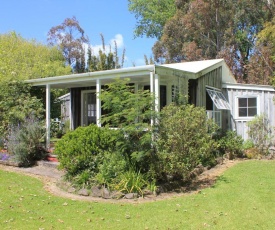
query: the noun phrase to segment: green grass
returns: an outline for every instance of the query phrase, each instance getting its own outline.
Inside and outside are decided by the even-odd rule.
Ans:
[[[224,229],[275,229],[275,161],[245,161],[227,170],[213,187],[201,191],[200,193],[161,201],[139,204],[134,204],[83,202],[60,198],[51,195],[44,190],[41,182],[33,178],[9,172],[0,171],[0,229],[7,229]]]

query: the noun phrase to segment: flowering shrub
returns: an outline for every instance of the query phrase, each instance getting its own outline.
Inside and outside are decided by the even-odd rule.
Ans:
[[[37,119],[33,118],[29,118],[24,122],[17,126],[13,126],[10,130],[10,133],[7,144],[9,153],[14,156],[15,161],[22,166],[28,166],[33,165],[34,161],[42,159],[45,155],[45,152],[41,145],[41,141],[45,134],[45,130],[42,127]]]
[[[10,156],[9,154],[5,153],[0,153],[0,160],[5,161],[9,160]]]

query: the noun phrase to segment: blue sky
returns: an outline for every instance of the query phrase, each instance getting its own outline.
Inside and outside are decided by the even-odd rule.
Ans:
[[[0,33],[3,34],[12,31],[19,33],[23,38],[30,39],[34,39],[42,43],[46,44],[47,40],[47,34],[51,27],[59,25],[63,22],[65,18],[72,18],[74,15],[90,40],[91,45],[96,49],[101,43],[100,32],[104,35],[106,44],[109,44],[113,39],[117,39],[118,48],[121,56],[124,46],[126,50],[126,58],[124,67],[128,67],[133,66],[133,61],[137,66],[144,65],[144,53],[148,58],[153,55],[151,49],[156,39],[140,38],[134,38],[134,30],[136,22],[135,16],[128,11],[128,0],[0,0],[1,9],[0,20]]]

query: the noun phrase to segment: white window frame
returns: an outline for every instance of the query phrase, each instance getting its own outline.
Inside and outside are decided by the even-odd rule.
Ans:
[[[83,118],[84,114],[84,94],[93,93],[97,94],[96,93],[96,90],[82,90],[81,93],[81,126],[84,126],[84,116]]]
[[[208,94],[213,102],[214,106],[219,110],[231,110],[230,105],[221,91],[222,90],[214,89],[216,88],[211,88],[207,87],[206,90]]]
[[[253,119],[254,117],[260,114],[260,99],[259,95],[241,95],[239,96],[235,96],[235,119],[241,120],[245,120],[244,121]],[[252,116],[248,116],[244,117],[245,116],[239,116],[239,99],[242,98],[256,98],[256,103],[257,111],[256,115]]]

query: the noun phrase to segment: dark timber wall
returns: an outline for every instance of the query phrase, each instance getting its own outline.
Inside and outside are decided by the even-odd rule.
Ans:
[[[209,86],[214,87],[218,89],[222,89],[222,67],[220,67],[204,75],[199,78],[198,79],[196,103],[197,107],[198,106],[206,107],[206,86]]]
[[[71,97],[71,102],[72,120],[72,129],[76,129],[77,127],[81,126],[81,91],[84,90],[95,90],[96,88],[95,86],[91,86],[91,87],[72,88],[70,89]]]

